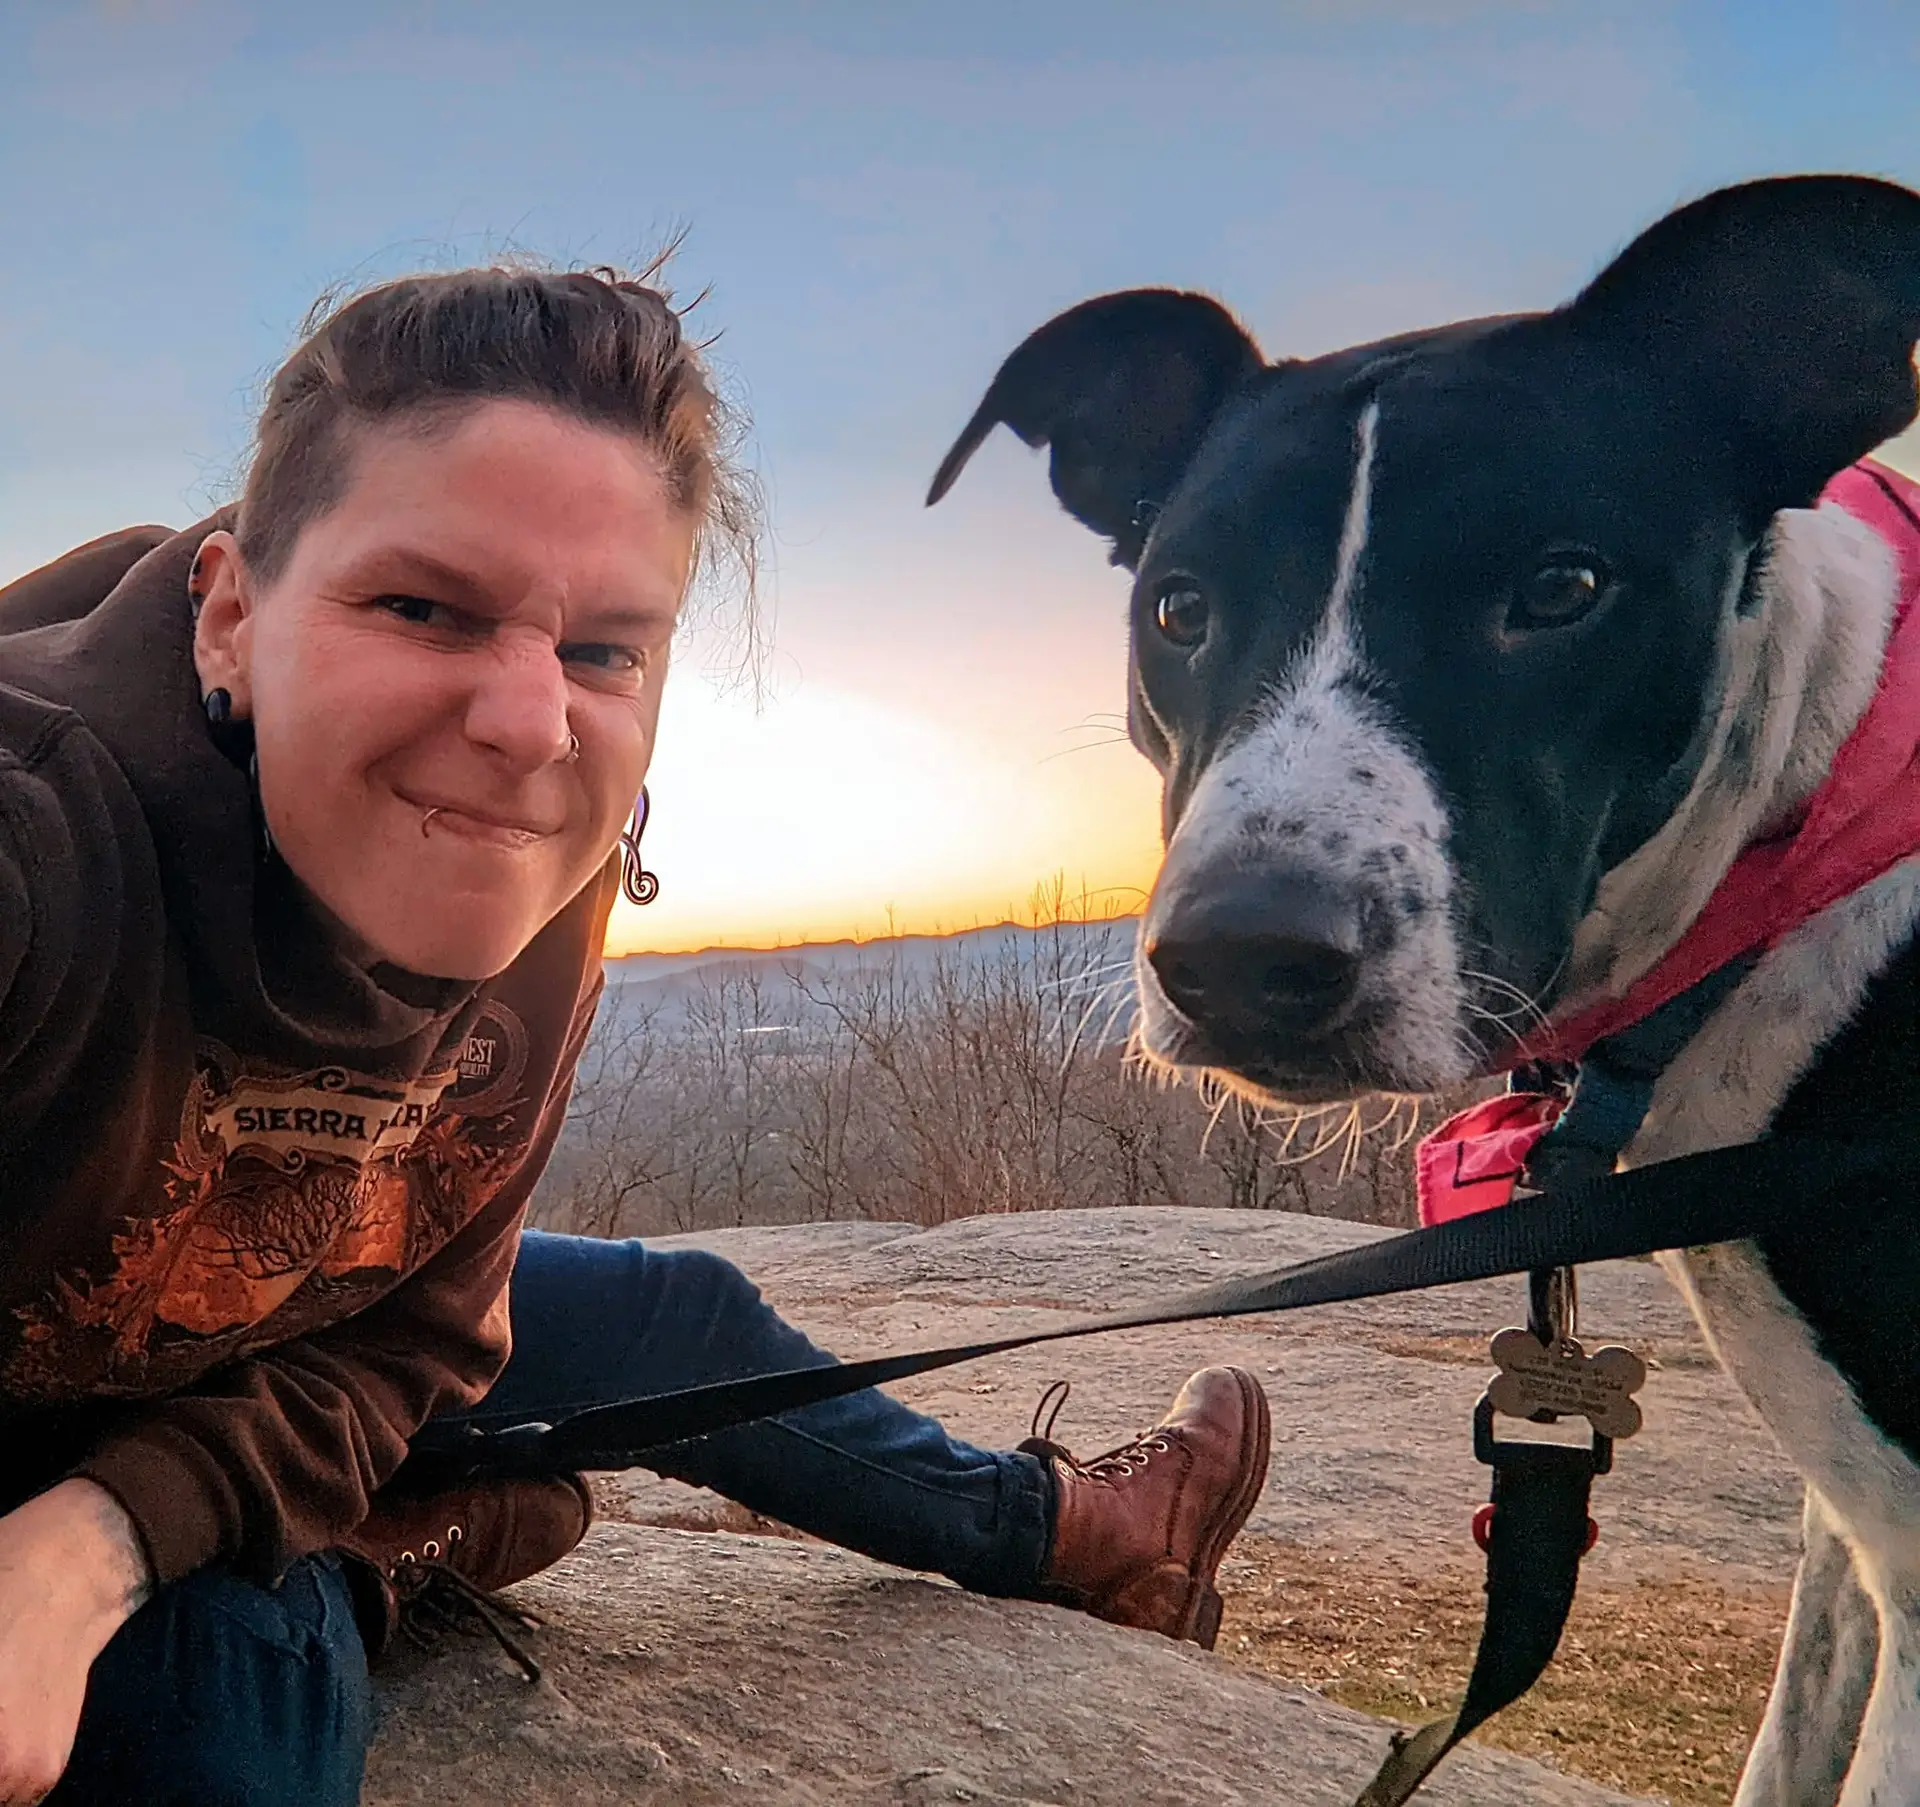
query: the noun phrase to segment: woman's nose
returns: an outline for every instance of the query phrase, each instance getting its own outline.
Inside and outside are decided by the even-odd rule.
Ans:
[[[491,648],[469,702],[466,729],[469,739],[495,752],[517,768],[532,769],[565,758],[570,744],[566,672],[552,643],[541,634],[503,638]]]

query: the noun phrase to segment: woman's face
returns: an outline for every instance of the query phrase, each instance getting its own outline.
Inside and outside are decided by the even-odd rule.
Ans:
[[[375,955],[421,975],[476,980],[502,971],[608,858],[648,768],[672,632],[689,574],[695,524],[672,506],[654,462],[634,441],[531,403],[487,400],[440,420],[361,429],[350,446],[349,488],[338,504],[303,527],[279,576],[255,587],[230,535],[214,534],[203,548],[196,658],[204,687],[225,686],[256,732],[262,806],[276,846],[294,873]]]

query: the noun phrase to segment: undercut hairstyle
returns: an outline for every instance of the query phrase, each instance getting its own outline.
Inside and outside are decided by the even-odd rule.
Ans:
[[[730,559],[745,577],[750,623],[758,518],[756,486],[734,458],[743,427],[715,388],[702,345],[688,337],[670,292],[656,282],[663,258],[632,277],[607,267],[571,270],[501,265],[407,276],[317,304],[303,325],[301,342],[271,378],[259,417],[234,531],[250,571],[266,585],[282,574],[302,529],[338,503],[350,486],[356,431],[370,425],[415,425],[428,429],[469,404],[520,399],[629,437],[655,459],[673,505],[696,522],[696,570]]]

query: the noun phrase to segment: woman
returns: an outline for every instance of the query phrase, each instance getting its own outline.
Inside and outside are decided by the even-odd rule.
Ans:
[[[520,1232],[526,1199],[552,1149],[599,990],[602,935],[621,874],[621,837],[646,773],[677,614],[702,546],[744,522],[706,373],[663,293],[607,274],[472,270],[385,284],[322,317],[271,384],[240,503],[181,535],[141,528],[89,545],[0,593],[0,1387],[8,1423],[0,1531],[0,1800],[137,1803],[353,1802],[370,1729],[369,1654],[377,1656],[425,1556],[465,1584],[490,1590],[557,1560],[586,1530],[588,1496],[576,1476],[417,1498],[381,1491],[428,1419],[547,1417],[581,1404],[824,1358],[718,1258]],[[1081,1465],[1051,1442],[982,1452],[875,1392],[706,1440],[662,1467],[824,1537],[994,1593],[1058,1599],[1124,1623],[1210,1643],[1219,1608],[1213,1571],[1257,1495],[1268,1451],[1265,1405],[1249,1376],[1219,1368],[1193,1378],[1164,1426],[1110,1461]]]

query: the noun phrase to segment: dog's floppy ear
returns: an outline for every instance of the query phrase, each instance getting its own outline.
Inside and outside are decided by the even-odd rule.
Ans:
[[[975,413],[946,456],[930,486],[928,506],[941,500],[994,426],[1005,423],[1030,446],[1049,445],[1053,493],[1070,514],[1114,543],[1114,562],[1132,566],[1145,543],[1148,513],[1169,495],[1225,397],[1264,361],[1256,343],[1220,304],[1199,294],[1157,288],[1111,294],[1080,304],[1037,330],[1006,359]]]
[[[1818,175],[1759,180],[1714,192],[1668,215],[1633,242],[1559,317],[1621,339],[1626,349],[1651,363],[1728,436],[1740,470],[1749,476],[1756,524],[1780,508],[1809,506],[1830,477],[1914,420],[1920,399],[1913,354],[1920,335],[1920,194],[1893,183],[1858,176]]]

